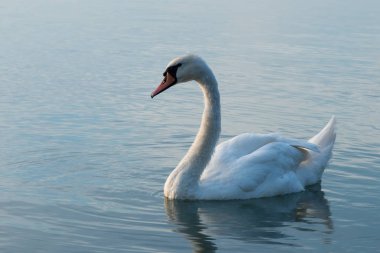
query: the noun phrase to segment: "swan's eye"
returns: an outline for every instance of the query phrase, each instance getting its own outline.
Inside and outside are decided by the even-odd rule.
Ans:
[[[167,72],[168,73],[172,76],[175,77],[176,77],[176,75],[178,68],[182,65],[180,62],[179,64],[172,66],[168,67],[164,73],[163,74],[165,77]]]
[[[175,76],[176,72],[176,68],[175,70],[173,66],[172,66],[168,68],[167,71],[167,72],[173,76]]]

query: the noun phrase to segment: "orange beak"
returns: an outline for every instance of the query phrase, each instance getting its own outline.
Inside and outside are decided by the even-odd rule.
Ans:
[[[176,78],[172,76],[169,72],[166,72],[166,73],[165,77],[161,83],[151,94],[151,98],[155,97],[155,96],[164,91],[172,86],[177,82]]]

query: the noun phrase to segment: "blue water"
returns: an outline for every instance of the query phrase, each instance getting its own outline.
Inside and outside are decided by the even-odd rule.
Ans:
[[[269,1],[164,1],[36,0],[1,0],[0,8],[0,252],[380,252],[380,155],[380,5],[378,1],[303,1],[299,0]],[[165,201],[162,188],[167,176],[184,154],[195,136],[202,113],[202,96],[195,84],[174,87],[152,100],[149,93],[159,84],[166,64],[174,57],[188,52],[197,53],[208,61],[219,81],[222,100],[222,140],[244,132],[279,132],[296,138],[308,138],[318,131],[332,115],[336,115],[338,135],[333,158],[325,171],[321,185],[314,186],[304,192],[280,197],[242,201],[214,202],[187,202]]]

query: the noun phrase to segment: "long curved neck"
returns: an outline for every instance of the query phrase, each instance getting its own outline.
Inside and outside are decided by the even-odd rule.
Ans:
[[[203,79],[197,80],[203,92],[205,105],[200,128],[192,145],[182,160],[169,176],[165,184],[164,193],[166,197],[171,198],[188,199],[195,198],[195,192],[198,186],[200,176],[210,160],[220,135],[221,125],[220,99],[217,82],[211,70],[208,70],[208,73],[201,78]]]
[[[220,97],[218,89],[215,78],[206,78],[205,82],[216,82],[212,85],[205,84],[200,82],[200,86],[203,92],[204,96],[204,101],[205,105],[202,117],[200,128],[197,134],[194,142],[191,147],[182,161],[187,160],[191,160],[193,165],[191,169],[192,169],[193,173],[198,175],[198,179],[210,160],[220,135],[221,127]]]

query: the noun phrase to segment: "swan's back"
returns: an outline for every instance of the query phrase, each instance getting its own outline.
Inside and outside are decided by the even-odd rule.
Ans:
[[[303,190],[306,185],[314,184],[320,181],[324,169],[331,156],[331,152],[335,139],[335,120],[333,117],[326,126],[316,135],[308,141],[294,139],[284,138],[277,134],[254,134],[248,133],[239,135],[218,145],[210,162],[204,171],[200,179],[200,198],[207,199],[223,199],[265,197],[279,195]]]

